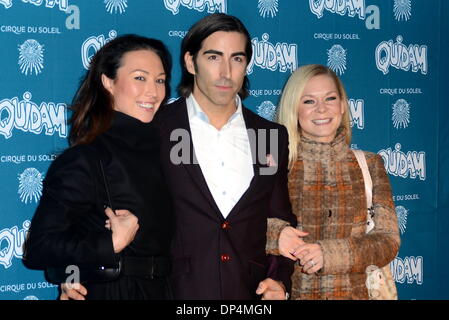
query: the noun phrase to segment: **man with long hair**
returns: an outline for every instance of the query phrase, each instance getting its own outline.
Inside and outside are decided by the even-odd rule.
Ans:
[[[267,241],[267,217],[278,223],[270,223],[268,246],[277,248],[277,241],[280,231],[289,224],[295,225],[287,190],[287,172],[288,142],[286,128],[261,118],[243,106],[241,100],[247,96],[249,83],[246,74],[246,69],[252,55],[251,37],[240,20],[232,16],[218,13],[207,16],[193,25],[183,40],[181,50],[182,79],[178,89],[182,97],[161,112],[162,134],[166,141],[162,143],[162,161],[167,179],[172,191],[176,218],[175,239],[172,247],[173,269],[171,280],[175,299],[257,299],[259,294],[265,299],[285,299],[285,290],[290,288],[290,278],[293,265],[286,259],[271,263],[265,252]],[[179,146],[183,146],[180,157],[175,150],[179,150]],[[270,133],[274,133],[275,138],[270,138]]]

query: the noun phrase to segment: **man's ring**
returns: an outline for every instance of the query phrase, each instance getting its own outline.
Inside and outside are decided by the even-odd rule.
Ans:
[[[310,263],[313,268],[315,266],[315,262],[312,260],[310,260]]]

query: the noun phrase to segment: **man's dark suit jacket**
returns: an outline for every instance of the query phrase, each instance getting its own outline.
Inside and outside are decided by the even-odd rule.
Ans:
[[[255,292],[259,283],[268,276],[283,281],[287,288],[291,287],[290,277],[293,270],[293,262],[287,259],[278,259],[276,264],[271,264],[265,253],[267,226],[267,218],[275,217],[286,221],[295,227],[296,219],[291,210],[287,186],[288,136],[284,126],[265,120],[243,106],[242,112],[247,129],[267,130],[266,138],[250,139],[253,159],[254,176],[249,187],[226,218],[222,216],[210,192],[200,167],[194,160],[194,153],[185,98],[181,98],[171,104],[166,106],[159,111],[158,121],[161,126],[161,135],[162,139],[161,152],[163,171],[173,198],[175,214],[175,228],[172,248],[173,266],[171,281],[175,299],[257,299]],[[278,166],[275,175],[261,175],[261,169],[272,169],[267,167],[266,155],[270,153],[269,129],[275,129],[278,133],[278,154],[272,153],[273,159]],[[184,149],[180,150],[179,129],[189,135],[184,135]],[[189,159],[178,165],[172,161],[173,156],[180,156]],[[256,157],[259,151],[263,156]]]

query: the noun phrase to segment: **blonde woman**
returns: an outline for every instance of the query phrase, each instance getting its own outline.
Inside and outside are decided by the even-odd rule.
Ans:
[[[393,200],[391,194],[391,187],[380,156],[370,152],[364,152],[373,184],[374,229],[366,235],[367,209],[363,175],[356,159],[350,148],[351,132],[347,94],[340,80],[333,71],[323,65],[306,65],[296,70],[289,79],[283,91],[279,108],[278,121],[287,128],[289,136],[289,193],[294,213],[297,217],[299,230],[287,229],[281,235],[279,241],[279,252],[285,256],[297,261],[292,279],[292,299],[369,299],[366,283],[367,277],[366,271],[373,266],[384,266],[394,259],[400,246],[400,240]]]

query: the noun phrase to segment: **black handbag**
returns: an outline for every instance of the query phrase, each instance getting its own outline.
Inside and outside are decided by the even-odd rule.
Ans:
[[[77,283],[75,282],[83,283],[106,282],[115,280],[120,276],[122,269],[121,258],[114,267],[96,266],[79,266],[71,265],[64,267],[53,267],[45,269],[45,276],[48,282],[56,284],[66,283]],[[100,167],[110,208],[115,212],[115,208],[112,202],[109,190],[109,187],[101,159],[99,161]]]

